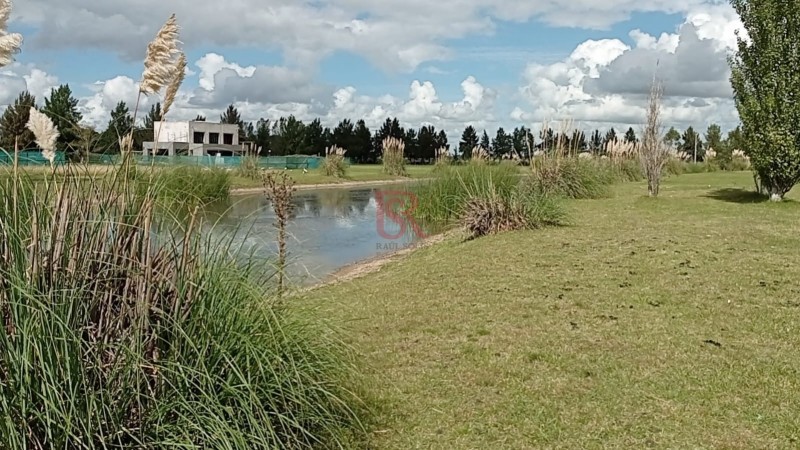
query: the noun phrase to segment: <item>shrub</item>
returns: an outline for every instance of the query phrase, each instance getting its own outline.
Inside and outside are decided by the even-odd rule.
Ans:
[[[314,448],[326,445],[345,447],[351,430],[359,430],[355,399],[345,387],[351,374],[343,346],[298,309],[272,307],[250,264],[244,267],[229,256],[226,248],[219,248],[198,236],[199,218],[193,215],[188,223],[168,221],[154,212],[163,185],[153,183],[145,189],[121,189],[118,180],[89,180],[69,176],[65,182],[35,182],[15,175],[0,182],[0,295],[0,402],[6,420],[0,421],[0,448]]]
[[[607,197],[611,195],[610,186],[617,181],[619,175],[613,170],[610,162],[566,157],[543,157],[535,160],[531,167],[531,173],[526,182],[530,184],[533,190],[547,196],[558,196],[575,199],[591,199]]]
[[[488,196],[494,193],[506,197],[519,186],[519,172],[517,167],[502,165],[484,165],[471,163],[463,166],[454,166],[446,168],[437,173],[435,179],[419,183],[414,190],[418,203],[414,213],[416,218],[425,222],[441,224],[451,223],[460,217],[468,199],[477,196]]]
[[[220,168],[207,168],[195,166],[182,166],[174,168],[150,168],[137,174],[136,182],[142,193],[147,193],[155,186],[154,192],[162,199],[180,204],[189,200],[195,200],[201,204],[205,204],[227,199],[229,196],[231,183],[230,174],[227,170]]]
[[[407,176],[404,153],[405,145],[403,141],[397,138],[389,137],[384,140],[382,144],[382,159],[384,172],[392,176]]]
[[[326,157],[320,167],[321,173],[326,176],[338,178],[345,178],[347,169],[347,164],[345,158],[346,150],[343,149],[334,145],[326,150]]]
[[[240,164],[237,170],[237,175],[244,178],[252,180],[260,180],[262,175],[262,170],[260,166],[260,157],[256,155],[248,155],[241,158]]]
[[[472,238],[509,231],[525,229],[535,229],[550,225],[558,225],[562,223],[564,216],[563,211],[554,199],[534,192],[525,193],[519,190],[515,190],[506,195],[501,195],[496,192],[470,197],[467,201],[461,216],[461,223]]]

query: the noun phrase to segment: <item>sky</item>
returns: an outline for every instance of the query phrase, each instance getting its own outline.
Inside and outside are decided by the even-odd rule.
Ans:
[[[727,2],[712,0],[506,0],[229,0],[212,7],[196,0],[16,0],[8,31],[22,33],[26,41],[14,64],[0,70],[0,107],[5,108],[24,88],[34,93],[40,105],[53,87],[68,83],[79,100],[85,124],[104,129],[112,109],[120,100],[135,105],[146,45],[172,12],[182,26],[181,40],[189,61],[188,75],[168,120],[188,120],[200,114],[214,120],[232,102],[246,120],[294,115],[301,120],[320,119],[331,128],[342,119],[364,120],[375,129],[388,117],[396,117],[406,126],[433,125],[457,139],[468,124],[493,134],[498,127],[509,129],[522,125],[533,128],[568,120],[581,129],[642,128],[647,94],[654,75],[661,79],[665,87],[664,124],[682,130],[691,125],[704,131],[711,122],[730,130],[739,123],[730,88],[727,57],[736,45],[736,31],[742,24]],[[143,100],[143,109],[161,99],[154,97]]]

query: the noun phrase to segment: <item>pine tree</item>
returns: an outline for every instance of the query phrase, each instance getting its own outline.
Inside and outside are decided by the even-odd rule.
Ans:
[[[682,142],[680,148],[680,150],[688,154],[693,160],[702,161],[705,152],[702,141],[699,134],[690,125],[684,133],[682,137]]]
[[[35,139],[33,133],[26,127],[30,114],[30,108],[35,106],[35,97],[27,91],[23,91],[15,100],[13,105],[9,106],[0,118],[0,147],[13,154],[15,143],[18,139],[20,150],[35,146]]]
[[[78,135],[79,124],[83,117],[78,110],[78,100],[72,96],[72,92],[68,84],[57,87],[51,90],[50,97],[45,99],[45,104],[42,110],[54,123],[59,131],[58,147],[63,150],[71,152],[75,147]]]
[[[624,142],[630,144],[634,144],[638,142],[638,139],[634,130],[631,126],[627,131],[624,138]]]
[[[482,147],[488,152],[491,150],[491,142],[489,138],[488,134],[486,130],[485,129],[481,138],[480,145]]]
[[[232,104],[230,104],[224,113],[220,117],[220,123],[225,124],[234,124],[238,125],[239,129],[239,140],[242,141],[246,140],[247,136],[246,135],[245,124],[237,108]]]
[[[512,136],[508,135],[505,131],[503,127],[499,127],[496,133],[496,136],[492,142],[491,149],[493,156],[501,158],[505,157],[511,154],[513,150],[513,140]]]
[[[254,141],[256,147],[259,151],[259,156],[269,156],[271,153],[271,144],[272,126],[270,120],[261,118],[256,122],[255,129],[255,137]]]
[[[420,141],[419,139],[422,132],[418,132],[414,128],[409,128],[406,132],[403,140],[405,145],[404,155],[409,161],[413,161],[420,157]]]
[[[349,153],[350,153],[352,145],[354,141],[355,131],[355,125],[348,119],[342,119],[333,131],[333,144],[344,149]]]
[[[717,153],[717,157],[726,160],[724,161],[720,160],[720,162],[728,163],[730,159],[725,157],[722,143],[722,135],[720,126],[716,124],[710,124],[704,137],[706,140],[704,154],[709,150],[712,150]]]
[[[302,154],[307,155],[324,155],[326,147],[323,134],[324,132],[320,119],[315,119],[305,127],[305,136],[306,142]],[[348,151],[348,156],[350,156],[350,151]]]
[[[195,121],[200,122],[204,122],[206,121],[206,117],[202,115],[197,115],[194,120]]]
[[[272,154],[278,156],[293,155],[298,153],[303,147],[305,140],[305,124],[291,115],[288,117],[281,117],[274,127],[273,134]]]
[[[746,32],[737,37],[738,48],[735,56],[730,59],[732,71],[731,79],[735,101],[742,124],[743,137],[746,144],[743,149],[748,154],[757,177],[759,190],[770,195],[771,200],[780,202],[800,179],[800,139],[797,134],[800,127],[800,78],[797,74],[800,63],[800,41],[797,36],[800,25],[800,2],[783,0],[732,0],[731,4],[740,16]]]
[[[125,136],[131,132],[133,128],[133,120],[128,107],[124,101],[120,101],[111,113],[111,118],[106,129],[101,138],[101,147],[107,153],[120,153],[120,148],[119,141],[121,137]]]
[[[479,145],[480,140],[476,131],[474,127],[470,125],[471,126],[467,126],[462,134],[461,140],[459,143],[459,149],[460,157],[466,160],[470,159],[472,155],[472,151],[475,147]]]
[[[589,147],[590,151],[594,154],[604,154],[603,142],[603,138],[599,130],[596,129],[593,133],[590,140]]]
[[[419,152],[418,157],[427,163],[433,162],[435,160],[439,142],[438,133],[433,125],[429,125],[421,128],[419,134]]]
[[[440,130],[436,136],[435,143],[434,159],[436,155],[435,151],[441,148],[447,148],[449,151],[449,144],[447,134],[444,130]]]
[[[393,137],[399,139],[404,140],[406,135],[405,130],[400,125],[398,119],[389,119],[388,117],[379,130],[375,134],[373,138],[373,148],[375,152],[376,160],[381,154],[384,140],[389,137]]]
[[[615,142],[617,141],[617,137],[615,129],[612,127],[606,134],[603,141],[603,148],[607,147],[608,143],[611,142]]]
[[[360,163],[364,163],[370,161],[371,155],[373,154],[372,145],[372,134],[365,121],[362,119],[357,122],[354,133],[354,140],[352,145],[354,154],[353,158]]]

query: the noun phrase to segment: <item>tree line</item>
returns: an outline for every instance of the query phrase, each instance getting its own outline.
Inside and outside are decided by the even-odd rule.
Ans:
[[[492,157],[500,159],[517,157],[528,158],[532,152],[549,150],[559,145],[577,152],[590,152],[597,155],[603,155],[611,142],[638,143],[638,138],[633,127],[619,135],[613,127],[604,133],[596,129],[588,136],[581,130],[566,132],[547,128],[536,133],[525,126],[516,127],[510,133],[500,126],[492,138],[485,129],[480,133],[474,126],[468,126],[463,130],[459,143],[451,148],[446,132],[428,124],[419,128],[404,128],[397,118],[387,118],[378,130],[372,131],[363,120],[343,119],[333,128],[323,126],[319,118],[306,123],[293,116],[283,117],[276,120],[260,119],[254,122],[245,121],[235,106],[231,105],[218,117],[221,123],[238,125],[240,141],[251,141],[262,156],[279,156],[296,154],[324,156],[326,149],[334,145],[347,150],[347,157],[358,163],[376,162],[380,156],[383,140],[391,136],[405,142],[405,156],[413,163],[428,163],[434,160],[438,149],[447,148],[456,158],[469,159],[475,147],[481,147]],[[72,154],[103,153],[119,153],[119,138],[134,130],[135,148],[141,149],[142,143],[154,140],[154,123],[161,119],[161,104],[155,104],[145,115],[139,127],[135,127],[129,107],[120,101],[111,112],[105,130],[101,132],[80,124],[82,116],[68,84],[52,89],[49,97],[45,98],[42,111],[54,121],[61,132],[58,143],[60,148]],[[737,127],[723,139],[720,127],[712,123],[703,136],[690,126],[682,133],[673,127],[665,134],[664,141],[678,152],[684,152],[691,159],[703,161],[707,150],[712,149],[723,157],[741,146],[741,130]],[[22,92],[0,118],[0,147],[12,151],[17,138],[22,149],[35,146],[33,136],[26,127],[30,107],[36,105],[36,98],[28,92]],[[193,120],[205,122],[206,117],[198,116]]]

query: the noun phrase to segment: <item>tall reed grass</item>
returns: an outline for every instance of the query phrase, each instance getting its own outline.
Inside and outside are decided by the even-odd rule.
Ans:
[[[468,164],[470,165],[443,168],[434,179],[420,184],[414,191],[418,201],[417,207],[414,211],[415,218],[425,223],[441,226],[461,224],[475,237],[515,229],[526,229],[561,223],[565,217],[562,207],[554,199],[526,189],[520,182],[520,175],[518,167],[511,165]]]
[[[196,211],[184,222],[156,212],[165,184],[153,183],[142,190],[116,179],[69,176],[60,181],[33,181],[17,173],[0,178],[0,408],[0,448],[17,449],[74,448],[207,448],[250,449],[346,447],[360,431],[356,399],[347,388],[352,372],[345,347],[307,313],[271,304],[259,274],[252,264],[237,263],[226,248],[217,247],[197,233],[201,218]]]

